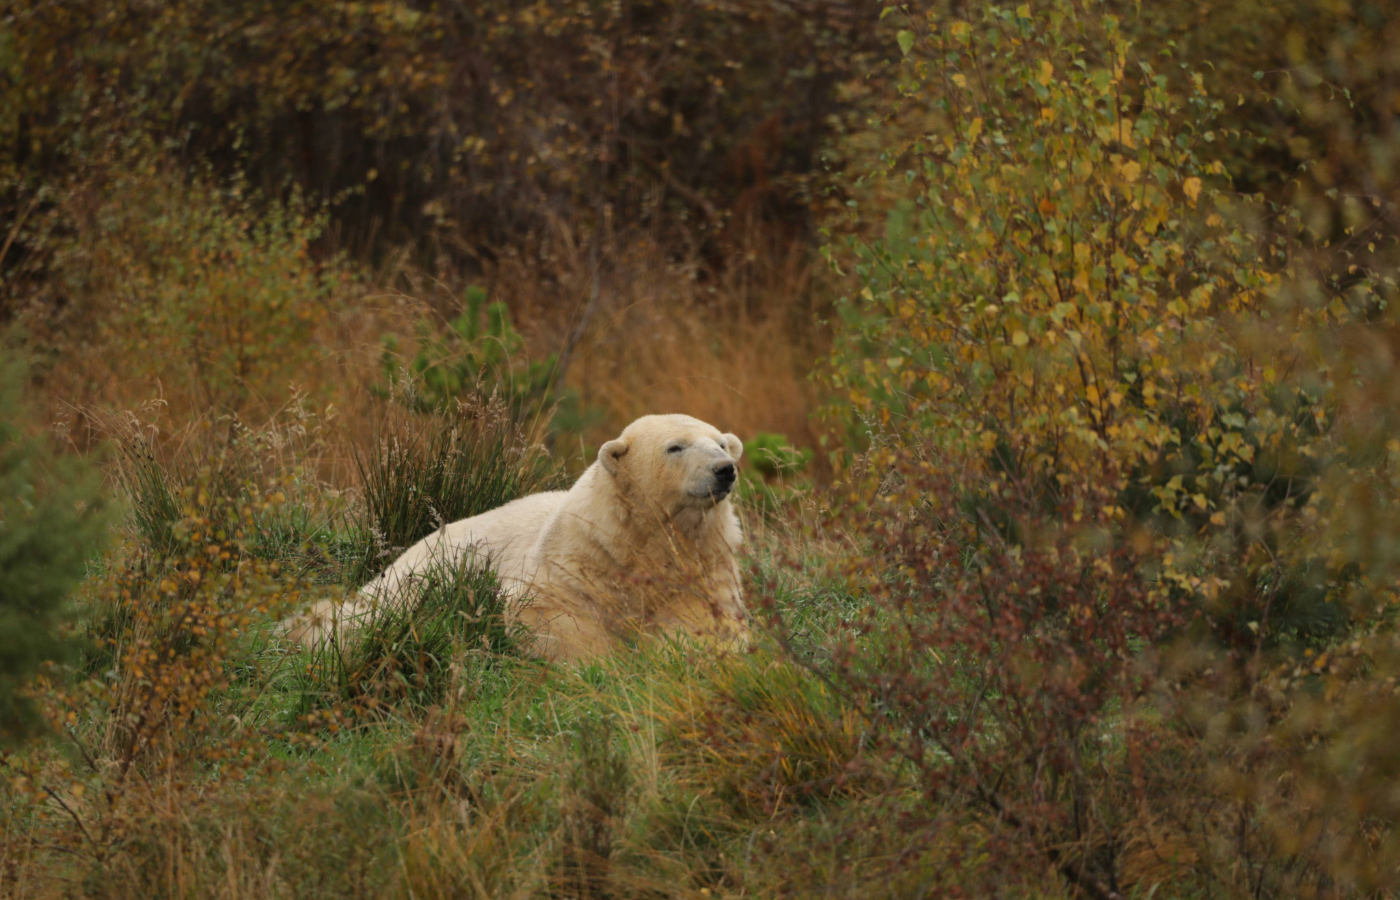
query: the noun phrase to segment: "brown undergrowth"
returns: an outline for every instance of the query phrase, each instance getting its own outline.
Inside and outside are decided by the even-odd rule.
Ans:
[[[383,381],[386,347],[405,364],[464,310],[463,296],[472,285],[484,288],[490,302],[502,302],[525,343],[496,367],[542,366],[552,395],[568,391],[580,411],[567,439],[595,447],[640,414],[679,411],[745,434],[776,431],[805,446],[813,442],[809,417],[816,393],[806,373],[825,347],[820,286],[813,281],[811,252],[803,241],[767,235],[758,224],[733,239],[732,263],[717,268],[675,254],[644,233],[584,239],[562,225],[533,244],[505,249],[475,271],[424,272],[393,256],[375,271],[355,266],[331,249],[323,215],[297,198],[266,199],[237,184],[169,179],[159,168],[119,169],[119,159],[110,165],[121,174],[94,178],[88,189],[74,189],[48,217],[59,251],[56,275],[17,316],[36,361],[35,398],[80,452],[95,448],[113,411],[142,410],[144,423],[163,442],[185,443],[191,433],[261,422],[285,410],[290,395],[301,408],[315,410],[335,446],[349,448],[374,442],[385,402],[373,389]],[[323,475],[340,477],[349,459],[324,460]]]

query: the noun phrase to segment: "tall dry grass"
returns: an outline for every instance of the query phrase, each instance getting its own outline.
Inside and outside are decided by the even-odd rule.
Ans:
[[[654,235],[632,231],[586,238],[562,224],[536,242],[483,255],[475,272],[448,267],[431,273],[396,255],[372,270],[338,255],[316,211],[289,201],[249,198],[240,188],[149,173],[126,174],[67,197],[51,217],[62,248],[48,293],[19,314],[19,322],[41,361],[35,381],[35,399],[81,453],[99,444],[113,417],[134,414],[160,444],[186,445],[197,436],[262,425],[297,408],[315,410],[329,446],[346,452],[309,461],[326,480],[348,482],[355,451],[368,451],[385,425],[385,400],[370,389],[382,379],[386,338],[406,360],[462,310],[466,287],[478,285],[507,307],[533,361],[557,357],[559,387],[574,392],[589,424],[576,441],[596,447],[641,414],[664,412],[687,413],[743,435],[777,431],[803,447],[815,443],[810,417],[817,391],[807,375],[827,348],[824,287],[814,276],[813,253],[805,241],[756,226],[728,231],[731,246],[721,266],[665,248]],[[567,456],[586,447],[558,447]]]
[[[826,347],[822,285],[815,279],[811,250],[802,242],[781,240],[756,229],[737,239],[728,268],[713,272],[694,259],[677,260],[651,239],[641,238],[604,254],[593,254],[560,236],[547,256],[553,270],[542,273],[534,260],[512,255],[502,259],[491,278],[497,292],[514,310],[536,353],[561,352],[575,338],[565,384],[576,389],[585,405],[602,409],[606,426],[600,424],[598,434],[651,412],[684,412],[746,437],[762,432],[778,432],[807,447],[814,439],[810,417],[818,393],[808,374]]]

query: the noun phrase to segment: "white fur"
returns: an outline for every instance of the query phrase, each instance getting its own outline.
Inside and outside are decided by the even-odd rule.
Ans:
[[[466,554],[477,553],[494,568],[512,602],[509,615],[530,628],[536,653],[549,658],[572,660],[607,652],[622,638],[639,633],[680,633],[742,645],[747,639],[747,622],[736,555],[742,541],[739,523],[717,470],[738,460],[743,450],[740,439],[688,416],[643,416],[600,449],[598,458],[569,490],[530,495],[483,514],[450,524],[409,548],[348,604],[321,603],[292,632],[297,640],[317,639],[329,628],[358,621],[383,604],[413,597],[413,583],[435,565],[455,564]]]

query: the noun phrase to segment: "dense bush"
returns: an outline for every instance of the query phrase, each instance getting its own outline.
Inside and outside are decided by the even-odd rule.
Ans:
[[[926,824],[963,805],[981,813],[1007,863],[1038,858],[1090,897],[1118,895],[1131,848],[1155,819],[1189,820],[1169,797],[1195,791],[1208,800],[1179,834],[1205,878],[1283,897],[1313,880],[1369,891],[1395,882],[1392,811],[1322,823],[1315,803],[1256,780],[1251,767],[1268,757],[1275,777],[1345,792],[1343,767],[1299,738],[1327,728],[1330,750],[1364,762],[1357,783],[1382,784],[1393,756],[1367,725],[1309,702],[1297,681],[1336,670],[1337,643],[1378,628],[1375,646],[1350,652],[1387,672],[1396,558],[1364,536],[1391,533],[1395,420],[1374,397],[1392,391],[1391,275],[1317,256],[1295,209],[1237,193],[1219,148],[1233,127],[1200,78],[1166,78],[1101,5],[1068,0],[1039,9],[986,7],[968,19],[907,14],[897,40],[906,57],[891,129],[911,141],[888,151],[861,191],[889,211],[883,239],[853,238],[851,254],[861,293],[841,305],[843,325],[828,375],[840,398],[833,411],[864,444],[845,466],[845,521],[862,542],[850,570],[872,601],[828,665],[849,699],[882,724],[876,740],[917,768],[930,800]],[[1335,691],[1367,692],[1360,669],[1343,667]],[[1227,873],[1232,856],[1256,867],[1248,877]],[[1321,828],[1325,847],[1300,849]]]
[[[349,273],[339,258],[313,259],[311,252],[327,221],[295,193],[283,202],[259,196],[239,179],[220,180],[205,169],[190,174],[171,170],[173,158],[137,146],[114,155],[90,181],[51,195],[40,224],[41,256],[16,257],[0,288],[14,303],[8,311],[27,328],[44,375],[62,362],[60,376],[70,385],[103,397],[110,380],[143,387],[186,413],[194,408],[215,414],[266,415],[292,380],[304,379],[317,355],[312,335],[350,285]],[[62,358],[81,351],[82,360]]]
[[[1222,106],[1196,86],[1180,98],[1150,61],[1136,57],[1114,18],[1058,6],[1036,33],[1024,9],[989,11],[983,23],[945,23],[927,33],[903,32],[911,57],[903,90],[927,131],[900,154],[891,154],[877,176],[890,194],[906,184],[913,194],[890,213],[887,238],[857,248],[862,294],[842,306],[848,324],[831,376],[849,416],[863,416],[931,464],[957,469],[971,501],[1070,511],[1071,521],[1160,542],[1161,580],[1223,607],[1215,623],[1224,639],[1252,643],[1258,627],[1298,640],[1335,633],[1344,615],[1326,608],[1343,575],[1301,523],[1320,461],[1345,452],[1333,427],[1330,376],[1310,371],[1306,336],[1363,320],[1379,301],[1369,278],[1324,285],[1325,297],[1296,300],[1281,287],[1294,276],[1282,236],[1252,230],[1262,217],[1276,231],[1297,232],[1293,214],[1232,193],[1223,163],[1202,155],[1214,145]],[[1012,522],[1004,522],[1005,537],[1020,541]]]

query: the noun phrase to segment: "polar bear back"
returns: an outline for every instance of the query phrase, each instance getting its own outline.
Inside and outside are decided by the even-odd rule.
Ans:
[[[416,578],[424,576],[434,568],[456,565],[464,556],[475,556],[493,569],[508,592],[515,595],[529,579],[526,562],[542,528],[569,494],[565,491],[552,491],[528,495],[484,513],[446,525],[407,549],[378,577],[364,586],[361,592],[380,598],[391,598],[403,593]]]

